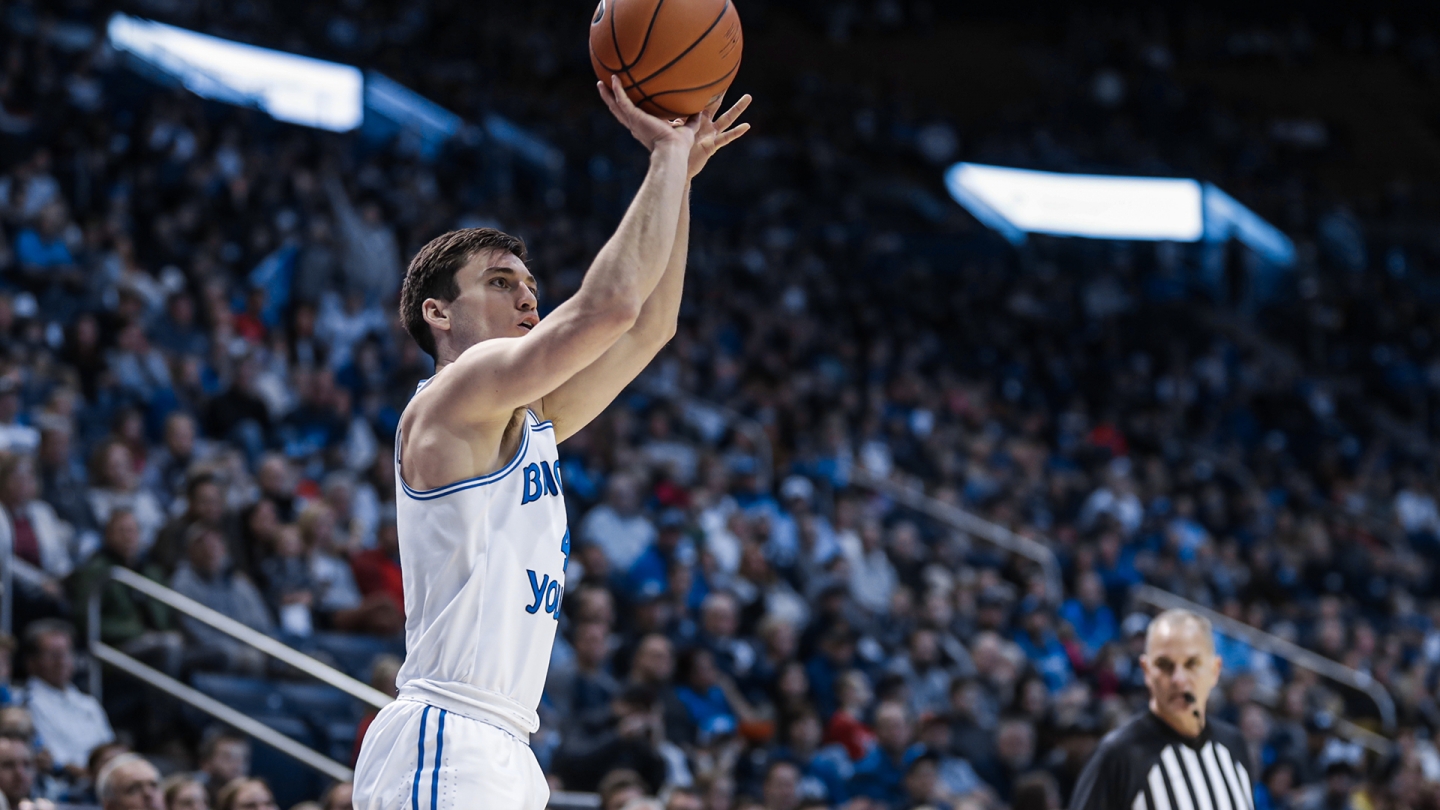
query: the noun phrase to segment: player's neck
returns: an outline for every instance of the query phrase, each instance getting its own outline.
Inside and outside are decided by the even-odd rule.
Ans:
[[[1187,716],[1172,717],[1160,712],[1152,700],[1149,707],[1151,714],[1181,736],[1187,739],[1193,739],[1198,737],[1203,733],[1206,724],[1204,714],[1197,710],[1194,714]]]

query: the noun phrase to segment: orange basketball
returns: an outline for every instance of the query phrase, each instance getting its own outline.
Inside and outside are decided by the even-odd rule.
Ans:
[[[737,10],[731,0],[601,0],[590,23],[590,54],[596,75],[609,86],[612,75],[619,74],[628,96],[640,109],[665,118],[687,117],[704,109],[722,95],[735,77],[741,58],[743,38]]]

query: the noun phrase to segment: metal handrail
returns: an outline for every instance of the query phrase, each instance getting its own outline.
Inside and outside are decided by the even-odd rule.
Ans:
[[[376,689],[192,599],[124,567],[116,566],[111,568],[107,579],[124,585],[210,626],[378,709],[388,705],[393,699]],[[91,647],[99,643],[100,597],[104,583],[103,579],[90,594],[88,609],[88,634]],[[99,672],[91,671],[91,694],[99,695]]]
[[[353,771],[344,765],[298,742],[258,720],[248,716],[104,643],[91,639],[90,652],[97,660],[114,667],[211,715],[234,728],[264,743],[338,781],[347,782],[353,780]]]
[[[1161,609],[1185,609],[1205,617],[1222,633],[1244,641],[1254,647],[1365,694],[1376,704],[1385,734],[1393,734],[1396,727],[1396,711],[1393,699],[1387,689],[1368,674],[1343,665],[1272,634],[1247,625],[1182,597],[1149,585],[1138,585],[1132,593],[1140,601]]]
[[[1011,553],[1028,558],[1041,566],[1045,580],[1047,602],[1058,605],[1063,598],[1063,579],[1057,555],[1045,544],[1017,533],[965,510],[932,497],[920,490],[910,488],[857,467],[851,476],[852,482],[880,493],[910,508],[999,547]]]

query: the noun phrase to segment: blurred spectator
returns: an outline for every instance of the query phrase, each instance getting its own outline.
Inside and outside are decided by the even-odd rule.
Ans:
[[[210,810],[211,805],[204,786],[200,781],[187,774],[175,774],[165,779],[161,784],[161,791],[164,802],[164,810]]]
[[[92,457],[87,494],[90,509],[99,526],[107,524],[112,511],[122,508],[131,512],[140,528],[140,543],[142,552],[150,549],[165,520],[164,512],[155,494],[141,485],[132,454],[124,441],[116,436],[101,443]]]
[[[172,572],[185,555],[184,540],[187,533],[197,524],[223,532],[226,538],[231,558],[240,570],[248,570],[252,555],[262,553],[263,549],[250,549],[235,537],[227,524],[225,502],[220,479],[212,472],[199,471],[189,477],[184,486],[183,495],[184,511],[167,522],[159,533],[147,557],[168,573]]]
[[[662,785],[666,775],[666,763],[656,747],[663,738],[663,722],[655,692],[643,686],[630,686],[611,701],[609,720],[599,733],[568,739],[556,755],[553,772],[560,776],[567,790],[599,791],[604,798],[607,775],[619,769],[630,769],[644,779],[646,784]],[[648,793],[648,788],[642,787],[641,794]]]
[[[312,608],[322,627],[345,631],[387,636],[397,634],[403,627],[403,614],[389,594],[380,591],[362,597],[349,563],[339,555],[344,553],[337,540],[334,513],[325,503],[313,503],[305,508],[299,519],[299,526],[305,547],[305,562],[315,590],[315,600]]]
[[[177,568],[169,584],[174,590],[257,631],[270,634],[275,629],[274,620],[257,588],[246,576],[231,567],[224,538],[218,530],[197,524],[189,530],[186,537],[187,558]],[[219,669],[238,674],[260,675],[265,671],[266,657],[259,651],[191,617],[180,617],[181,627],[195,646],[193,653],[198,666]]]
[[[618,474],[611,477],[607,485],[605,502],[588,511],[580,526],[578,538],[588,545],[598,546],[604,553],[612,569],[619,572],[629,571],[643,552],[655,542],[657,535],[655,527],[645,515],[639,511],[640,503],[639,484],[631,475]]]
[[[136,754],[121,754],[107,764],[100,772],[97,782],[97,793],[103,810],[166,810],[160,786],[160,774],[152,764]]]
[[[19,453],[0,456],[0,505],[3,509],[0,531],[8,534],[16,557],[38,568],[51,578],[62,579],[74,569],[69,548],[74,536],[71,527],[60,520],[53,508],[40,498],[40,489],[33,458]]]
[[[36,774],[35,755],[28,745],[21,741],[13,738],[0,736],[0,794],[3,794],[10,807],[19,807],[22,800],[34,797]]]
[[[88,559],[75,573],[69,582],[75,605],[86,606],[96,589],[101,588],[99,639],[175,678],[180,674],[184,652],[182,635],[175,629],[169,607],[150,599],[137,599],[135,592],[126,586],[108,579],[113,566],[126,568],[158,583],[165,580],[160,566],[143,561],[138,522],[127,509],[112,510],[106,526],[102,548]],[[81,613],[80,633],[88,638],[88,610]]]
[[[199,771],[194,774],[194,779],[204,787],[208,795],[208,801],[211,806],[219,807],[219,796],[225,787],[250,776],[251,748],[249,738],[220,726],[212,726],[202,739],[199,752]]]
[[[404,601],[403,584],[401,575],[398,531],[393,516],[381,520],[377,529],[375,546],[352,556],[351,565],[356,586],[366,601],[378,594],[386,596],[400,614],[403,622]]]
[[[914,742],[913,721],[907,708],[899,702],[884,702],[877,706],[875,712],[875,744],[856,763],[850,786],[852,793],[873,799],[887,807],[902,810],[907,806],[905,787],[905,775],[912,762],[924,753],[924,747]]]
[[[270,789],[264,782],[257,779],[241,778],[231,782],[221,789],[214,805],[215,810],[278,810]]]
[[[104,710],[96,699],[79,691],[72,682],[75,666],[72,627],[58,620],[38,620],[27,626],[25,640],[27,670],[32,674],[26,685],[27,698],[36,731],[53,757],[55,768],[62,769],[70,779],[83,779],[90,752],[97,746],[114,740],[115,736]]]
[[[352,798],[353,794],[353,784],[349,782],[336,782],[322,796],[319,803],[319,810],[353,810]]]
[[[1092,571],[1081,574],[1077,581],[1076,594],[1062,605],[1059,617],[1070,625],[1084,648],[1087,661],[1092,661],[1102,648],[1118,636],[1118,626],[1113,612],[1104,600],[1104,587],[1099,575]]]

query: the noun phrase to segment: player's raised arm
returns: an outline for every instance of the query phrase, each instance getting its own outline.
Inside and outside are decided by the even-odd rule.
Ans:
[[[450,302],[428,298],[423,305],[423,318],[437,335],[437,369],[455,366],[444,374],[437,373],[426,393],[430,406],[471,424],[508,419],[514,409],[542,398],[598,358],[635,324],[644,304],[659,281],[671,255],[698,121],[678,126],[638,110],[617,86],[614,90],[601,86],[601,93],[613,113],[650,152],[650,166],[645,179],[616,232],[597,255],[577,292],[540,322],[535,311],[533,283],[523,264],[496,250],[475,257],[457,272],[457,284],[463,289],[476,289],[478,296],[496,295],[502,313],[513,318],[515,331],[500,335],[473,335],[465,306],[456,307],[464,295]]]
[[[674,244],[665,272],[643,307],[633,327],[596,361],[544,397],[542,406],[545,418],[554,422],[557,442],[562,442],[594,419],[653,359],[675,334],[684,284],[689,230],[689,203],[687,197],[682,203]],[[750,127],[737,121],[752,99],[746,94],[727,112],[717,117],[721,101],[717,101],[699,115],[700,125],[690,154],[689,176],[693,179],[718,150],[740,138]]]

